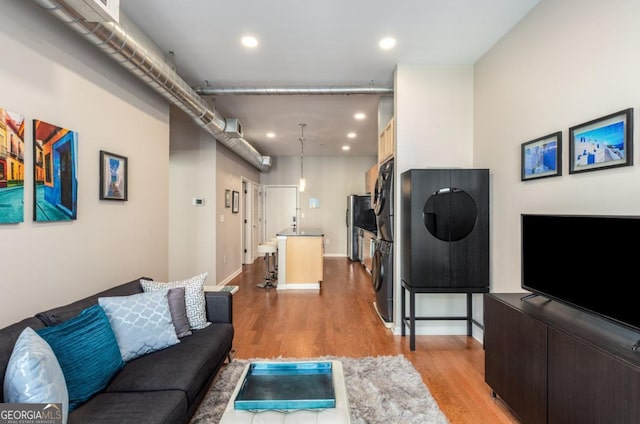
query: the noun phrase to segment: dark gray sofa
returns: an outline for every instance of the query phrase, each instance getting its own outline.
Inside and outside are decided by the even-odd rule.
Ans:
[[[232,322],[232,295],[228,292],[206,292],[207,318],[212,324],[201,330],[194,330],[192,335],[182,338],[181,342],[166,349],[148,354],[128,362],[113,378],[103,392],[99,393],[69,414],[69,423],[114,423],[121,424],[164,423],[169,424],[188,423],[206,394],[210,385],[227,358],[231,360],[231,352],[234,333]],[[75,316],[87,307],[97,304],[99,297],[122,296],[143,292],[139,278],[64,306],[42,312],[0,330],[0,382],[4,384],[5,371],[15,343],[22,330],[28,326],[35,330],[60,323]]]

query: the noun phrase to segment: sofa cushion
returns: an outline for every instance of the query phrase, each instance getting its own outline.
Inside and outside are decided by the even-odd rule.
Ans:
[[[177,287],[169,290],[168,295],[168,301],[172,320],[178,339],[192,334],[189,323],[186,311],[185,294],[185,287]]]
[[[8,362],[12,354],[15,343],[22,332],[25,328],[29,327],[35,330],[44,327],[42,321],[34,317],[30,317],[21,321],[0,329],[0,378],[1,388],[4,384],[4,379]]]
[[[188,407],[185,394],[181,391],[158,391],[156,392],[112,393],[100,393],[71,413],[69,417],[68,424],[167,424],[184,423]]]
[[[22,332],[15,344],[12,354],[8,363],[4,383],[4,398],[6,403],[62,403],[61,415],[63,424],[67,422],[69,398],[64,376],[57,359],[51,347],[31,328],[27,327]]]
[[[36,314],[36,317],[40,319],[47,326],[57,325],[65,321],[78,315],[80,312],[89,307],[97,304],[100,297],[120,296],[124,296],[143,292],[140,282],[141,279],[151,280],[147,277],[143,277],[121,284],[96,294],[74,302],[64,306],[58,307]]]
[[[74,409],[96,393],[104,389],[115,373],[122,368],[123,363],[115,336],[104,311],[98,304],[84,310],[77,316],[57,326],[42,328],[36,331],[51,347],[59,362],[66,380],[69,397],[69,412]]]
[[[148,353],[166,348],[179,342],[171,317],[167,295],[169,290],[158,290],[153,292],[136,294],[127,296],[103,297],[98,299],[99,305],[104,309],[117,340],[122,359],[126,362]]]
[[[204,329],[193,331],[192,335],[183,339],[171,348],[151,353],[128,362],[107,387],[105,392],[129,392],[167,390],[183,390],[187,395],[189,405],[193,402],[205,384],[224,362],[225,357],[231,348],[234,330],[232,324],[213,324]]]
[[[143,290],[147,292],[155,290],[168,289],[179,287],[185,287],[185,300],[187,316],[192,330],[198,329],[202,329],[209,325],[207,321],[204,288],[204,283],[209,273],[205,273],[183,280],[168,282],[159,282],[142,279],[140,280]]]

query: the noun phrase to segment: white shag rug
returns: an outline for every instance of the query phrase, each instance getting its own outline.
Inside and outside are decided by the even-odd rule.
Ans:
[[[323,360],[337,360],[342,362],[350,409],[352,424],[448,424],[448,421],[431,395],[414,366],[403,355],[355,358],[327,356],[319,358],[305,359],[310,361]],[[234,359],[231,364],[225,365],[191,420],[191,424],[218,424],[220,419],[244,369],[251,360]],[[283,358],[271,359],[257,358],[252,361],[300,361],[301,359],[291,359]]]

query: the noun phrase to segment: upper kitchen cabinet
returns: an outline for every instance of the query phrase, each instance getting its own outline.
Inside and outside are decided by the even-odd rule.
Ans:
[[[395,136],[394,121],[393,116],[388,123],[382,131],[379,136],[378,147],[378,163],[381,164],[394,155]]]
[[[378,165],[376,162],[370,169],[366,171],[365,176],[365,193],[372,194],[374,193],[375,186],[378,174]]]

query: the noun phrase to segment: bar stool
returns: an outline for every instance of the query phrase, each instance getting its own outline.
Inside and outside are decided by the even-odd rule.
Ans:
[[[273,262],[273,269],[274,279],[277,279],[278,265],[278,241],[277,237],[273,237],[267,244],[274,245],[276,248],[276,252],[272,254],[274,259]]]
[[[275,280],[270,258],[273,254],[277,252],[277,246],[272,244],[260,244],[257,249],[258,253],[264,255],[266,270],[265,278],[264,282],[256,284],[258,288],[273,288],[276,286],[272,283]]]

